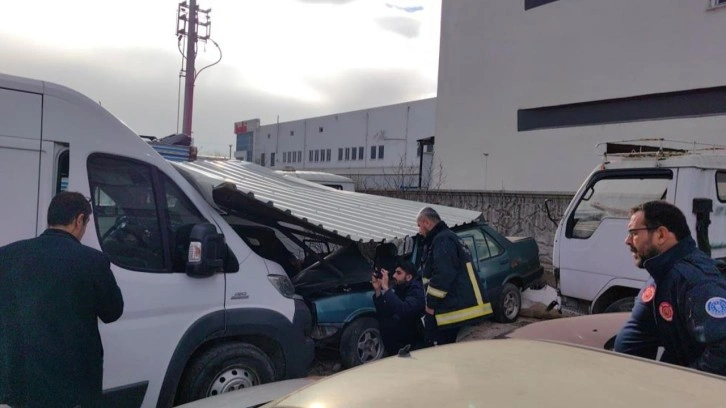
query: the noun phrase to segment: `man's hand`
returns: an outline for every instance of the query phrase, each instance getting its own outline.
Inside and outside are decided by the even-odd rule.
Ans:
[[[382,268],[380,269],[382,276],[380,282],[381,288],[384,292],[388,290],[389,288],[389,274],[387,270]]]
[[[424,308],[426,309],[425,310],[426,314],[432,315],[433,317],[434,313],[434,310],[428,307],[428,306]]]
[[[371,278],[371,283],[373,287],[375,294],[375,296],[380,296],[381,288],[381,283],[380,279],[377,278],[374,273]]]

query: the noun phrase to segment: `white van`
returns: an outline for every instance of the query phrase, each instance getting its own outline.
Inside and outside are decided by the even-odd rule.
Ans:
[[[699,247],[714,258],[726,258],[726,156],[724,147],[708,146],[689,143],[685,149],[658,146],[609,143],[602,165],[598,165],[585,181],[570,203],[559,224],[554,240],[553,263],[562,309],[577,313],[593,313],[627,311],[633,309],[634,299],[649,276],[646,271],[635,266],[628,247],[624,244],[631,208],[647,201],[665,200],[679,207],[685,215],[693,236]]]
[[[95,102],[77,92],[55,84],[0,74],[0,189],[5,193],[0,202],[1,224],[0,245],[39,235],[46,227],[46,210],[53,195],[65,189],[81,192],[92,200],[94,215],[82,243],[105,252],[112,261],[112,270],[125,299],[125,309],[120,321],[100,327],[104,350],[104,388],[108,406],[139,407],[165,407],[251,385],[305,375],[315,353],[309,334],[312,327],[310,310],[294,292],[294,288],[280,265],[257,256],[193,187],[165,160],[129,128]],[[202,243],[202,262],[196,263],[186,261],[190,240]],[[220,250],[211,253],[217,243]]]

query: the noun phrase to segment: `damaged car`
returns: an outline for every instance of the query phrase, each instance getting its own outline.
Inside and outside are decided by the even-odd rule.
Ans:
[[[380,359],[385,354],[372,299],[373,292],[370,282],[376,251],[382,245],[392,247],[396,255],[417,262],[421,251],[421,241],[415,221],[418,211],[429,204],[385,197],[337,190],[280,176],[267,169],[245,162],[199,162],[174,164],[178,169],[216,207],[234,230],[255,253],[281,266],[286,276],[273,278],[281,285],[289,285],[288,291],[303,298],[313,313],[313,327],[311,335],[318,346],[338,348],[343,365],[349,367]],[[536,241],[530,237],[504,237],[485,222],[480,212],[432,205],[470,248],[475,268],[489,295],[496,320],[509,323],[516,319],[521,307],[521,291],[538,282],[543,273]]]

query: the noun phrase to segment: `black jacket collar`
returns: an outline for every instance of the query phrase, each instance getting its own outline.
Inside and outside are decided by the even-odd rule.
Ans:
[[[81,242],[73,235],[63,230],[52,228],[48,228],[40,235],[43,236],[55,236],[60,237],[69,238],[79,243]]]
[[[657,281],[663,279],[670,271],[674,265],[676,263],[692,252],[697,249],[696,244],[692,237],[688,236],[666,251],[652,258],[645,261],[643,265],[652,277]]]

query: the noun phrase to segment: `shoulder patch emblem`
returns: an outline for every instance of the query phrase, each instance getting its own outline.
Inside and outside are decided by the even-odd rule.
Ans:
[[[641,296],[641,300],[643,303],[647,303],[654,299],[655,293],[655,287],[654,285],[650,285],[644,289]]]
[[[715,318],[722,318],[726,317],[726,299],[719,297],[711,297],[705,304],[705,309],[708,315]]]
[[[674,312],[671,304],[667,302],[661,302],[658,309],[661,316],[665,321],[671,322],[673,319]]]

